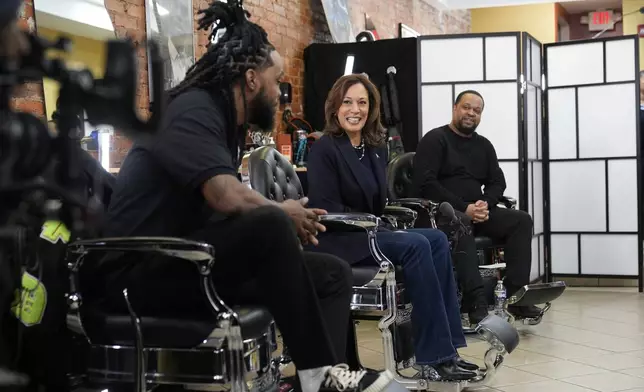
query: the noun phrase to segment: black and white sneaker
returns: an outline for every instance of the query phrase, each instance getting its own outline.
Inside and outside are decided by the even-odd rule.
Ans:
[[[364,370],[354,371],[349,369],[349,366],[345,364],[340,364],[332,367],[328,367],[326,371],[326,377],[320,389],[321,392],[325,392],[329,391],[340,392],[348,391],[353,392],[381,392],[389,389],[394,384],[399,385],[394,379],[393,375],[390,371],[386,370],[382,372],[372,372]],[[391,388],[394,390],[401,390],[398,388]]]

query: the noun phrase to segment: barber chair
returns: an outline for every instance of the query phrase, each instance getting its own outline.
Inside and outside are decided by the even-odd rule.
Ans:
[[[388,204],[396,206],[414,209],[419,215],[415,226],[437,228],[436,219],[439,209],[439,203],[423,199],[409,197],[412,193],[413,166],[414,152],[409,152],[395,158],[388,164],[388,195],[390,200]],[[566,287],[564,282],[551,282],[526,285],[513,295],[507,299],[504,309],[509,322],[520,321],[528,325],[536,325],[540,323],[544,314],[551,308],[551,302],[560,297]],[[480,266],[480,272],[485,281],[494,286],[505,267],[503,256],[503,250],[504,244],[485,236],[475,236]],[[525,306],[530,305],[543,305],[541,313],[537,318],[522,318],[512,315],[508,310],[507,305]],[[512,198],[505,196],[501,199],[498,207],[516,209],[517,201]]]
[[[385,367],[395,375],[397,381],[409,389],[433,391],[458,392],[469,386],[483,384],[489,381],[503,361],[504,355],[510,353],[517,347],[519,340],[518,332],[502,318],[493,315],[489,316],[478,325],[475,331],[491,344],[485,356],[485,369],[476,380],[457,382],[442,382],[414,379],[403,376],[400,371],[415,365],[411,323],[411,305],[405,298],[405,291],[401,271],[395,267],[380,250],[377,242],[376,235],[380,223],[380,218],[367,213],[332,213],[320,217],[328,232],[366,232],[366,239],[375,262],[372,267],[353,267],[354,291],[351,302],[352,316],[353,320],[379,320],[378,327],[382,334],[385,363]],[[249,159],[249,172],[251,187],[267,198],[277,202],[305,197],[297,175],[291,163],[275,149],[267,146],[254,150]],[[397,206],[388,206],[384,214],[393,217],[397,224],[413,226],[417,214],[408,208]],[[362,367],[359,361],[357,350],[357,341],[353,341],[355,352],[347,354],[354,357],[358,366]],[[355,329],[352,334],[355,339]]]
[[[99,390],[122,390],[141,392],[165,385],[175,385],[195,390],[218,387],[237,392],[257,392],[276,391],[280,379],[279,366],[273,355],[277,348],[275,327],[271,316],[266,309],[255,307],[230,307],[221,300],[209,278],[215,261],[214,249],[210,245],[176,238],[105,238],[76,241],[67,246],[66,262],[70,277],[68,304],[67,325],[72,334],[73,356],[81,366],[77,373],[70,375],[70,383],[84,390],[88,387]],[[136,301],[125,288],[121,294],[128,313],[123,314],[107,311],[87,300],[83,301],[82,271],[96,255],[100,256],[109,252],[151,254],[173,258],[178,263],[191,263],[195,268],[195,284],[200,284],[215,317],[205,315],[204,319],[177,319],[138,315]]]

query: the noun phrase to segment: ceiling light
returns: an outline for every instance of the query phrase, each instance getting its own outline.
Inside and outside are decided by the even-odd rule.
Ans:
[[[355,59],[353,55],[348,55],[346,61],[344,75],[349,75],[353,73],[354,61]]]

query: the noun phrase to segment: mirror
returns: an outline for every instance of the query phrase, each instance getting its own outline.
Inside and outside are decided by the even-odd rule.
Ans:
[[[99,79],[103,76],[106,57],[106,48],[105,41],[116,37],[112,21],[103,0],[34,0],[35,19],[39,36],[52,40],[62,35],[69,37],[72,42],[72,49],[70,53],[52,55],[62,57],[70,68],[75,66],[90,69],[95,78]],[[117,172],[124,154],[114,147],[115,138],[112,126],[91,125],[85,119],[85,113],[78,113],[79,127],[78,137],[83,148],[89,152],[107,170],[113,173]],[[56,116],[56,111],[59,86],[57,82],[46,78],[43,82],[44,97],[47,120],[50,127],[55,133],[55,126],[53,120]]]
[[[184,78],[187,71],[195,63],[193,2],[189,0],[145,0],[147,37],[156,41],[159,46],[160,52],[164,65],[164,87],[166,91],[180,83]],[[151,98],[153,95],[152,82],[148,82]]]

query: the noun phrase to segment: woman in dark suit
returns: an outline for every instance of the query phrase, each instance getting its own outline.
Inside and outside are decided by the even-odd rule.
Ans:
[[[326,133],[312,147],[307,163],[309,188],[308,195],[311,207],[326,209],[329,213],[347,212],[362,212],[382,215],[386,200],[386,179],[387,149],[384,142],[385,134],[380,119],[380,97],[376,88],[365,76],[355,74],[341,77],[333,86],[325,102]],[[378,231],[378,243],[383,253],[394,263],[403,267],[406,285],[413,305],[412,318],[414,333],[416,363],[422,368],[418,376],[428,379],[459,380],[471,379],[478,367],[459,358],[456,348],[467,346],[462,329],[455,281],[447,238],[441,231],[432,229],[412,229],[407,231]],[[321,235],[316,250],[337,255],[354,265],[374,263],[363,233]]]

